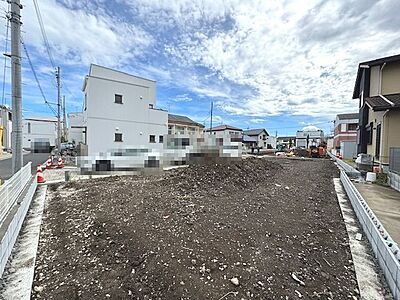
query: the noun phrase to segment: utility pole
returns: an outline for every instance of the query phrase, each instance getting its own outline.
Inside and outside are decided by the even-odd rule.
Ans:
[[[61,151],[61,87],[60,78],[61,76],[60,71],[60,67],[57,67],[56,75],[57,85],[57,150],[59,154]]]
[[[213,116],[213,101],[211,101],[211,105],[210,116],[210,135],[212,134],[212,130]]]
[[[9,1],[10,5],[11,41],[11,74],[12,90],[12,172],[15,173],[21,169],[23,165],[22,140],[22,103],[21,80],[21,31],[20,33],[21,20],[20,11],[22,7],[19,0]]]
[[[65,98],[65,94],[63,97],[63,131],[64,141],[67,141],[67,131],[66,114]]]

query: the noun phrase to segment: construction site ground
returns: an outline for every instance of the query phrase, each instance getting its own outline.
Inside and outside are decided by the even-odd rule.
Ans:
[[[39,243],[32,294],[32,298],[51,299],[292,299],[354,299],[359,297],[357,282],[345,228],[332,179],[338,176],[338,170],[332,162],[324,159],[305,160],[248,158],[240,161],[209,163],[171,170],[158,175],[113,177],[56,184],[49,186]]]

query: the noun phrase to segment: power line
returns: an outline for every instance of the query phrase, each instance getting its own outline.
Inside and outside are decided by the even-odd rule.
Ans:
[[[53,57],[51,51],[50,45],[48,41],[47,35],[45,30],[42,18],[40,11],[39,4],[38,6],[37,0],[33,0],[33,1],[35,8],[36,14],[39,24],[42,35],[47,53],[50,61],[53,68],[54,69],[56,68],[55,65]]]
[[[31,69],[41,94],[44,101],[49,107],[55,115],[56,117],[57,115],[57,113],[47,100],[45,96],[42,88],[39,81],[35,70],[31,60],[27,49],[25,44],[21,38],[21,42],[22,44]]]

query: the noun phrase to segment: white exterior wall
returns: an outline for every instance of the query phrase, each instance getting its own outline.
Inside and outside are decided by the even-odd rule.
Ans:
[[[218,138],[229,137],[227,136],[234,137],[242,137],[242,131],[239,131],[230,129],[226,129],[226,130],[213,131],[212,134],[216,136]],[[209,134],[209,132],[205,132],[205,134]]]
[[[307,135],[309,135],[309,147],[314,141],[317,145],[318,146],[324,139],[324,135],[322,130],[318,130],[320,131],[297,131],[296,136],[296,147],[307,147]]]
[[[11,149],[11,144],[12,138],[11,140],[12,122],[10,118],[9,119],[9,114],[10,110],[4,107],[0,107],[0,126],[3,126],[3,144],[2,146],[6,149]]]
[[[40,139],[44,140],[49,141],[51,147],[56,145],[57,129],[57,121],[55,121],[43,118],[43,119],[36,118],[34,119],[23,119],[23,148],[30,149],[31,147],[31,143],[35,141]],[[29,123],[30,125],[30,133],[29,130]]]
[[[83,113],[79,112],[75,113],[70,113],[68,114],[69,122],[69,126],[68,130],[69,136],[69,141],[71,142],[75,142],[76,145],[80,143],[84,143],[84,128],[82,128],[84,125],[84,120]]]
[[[168,112],[151,108],[149,105],[155,106],[156,84],[155,82],[98,66],[92,65],[90,74],[87,78],[85,89],[84,88],[86,107],[84,113],[84,123],[87,127],[86,132],[88,151],[89,155],[108,152],[112,149],[116,149],[124,147],[138,147],[143,146],[149,148],[162,148],[162,144],[159,141],[159,136],[167,134]],[[122,133],[122,142],[115,142],[114,137],[115,133]],[[115,103],[115,94],[122,95],[122,104]],[[150,135],[156,135],[156,143],[149,143]]]

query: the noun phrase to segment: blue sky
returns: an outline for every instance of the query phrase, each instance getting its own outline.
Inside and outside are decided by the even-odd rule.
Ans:
[[[357,112],[357,101],[351,99],[358,62],[400,53],[400,19],[397,15],[400,10],[400,0],[275,1],[249,0],[176,0],[172,1],[152,0],[113,0],[71,1],[39,0],[39,4],[55,63],[62,68],[63,92],[67,100],[67,111],[80,111],[82,106],[82,84],[91,62],[152,79],[157,81],[157,106],[178,114],[184,114],[209,127],[210,102],[214,102],[214,124],[228,124],[243,128],[266,128],[271,134],[288,135],[307,125],[313,124],[327,132],[332,129],[332,121],[337,113]],[[23,37],[47,99],[53,103],[56,98],[54,71],[45,50],[32,0],[22,0]],[[26,59],[23,60],[23,101],[24,115],[52,115],[51,110],[45,105]],[[5,103],[10,104],[10,70],[6,68]],[[1,40],[4,48],[6,21],[2,19]],[[1,7],[7,10],[7,3],[1,2]]]

